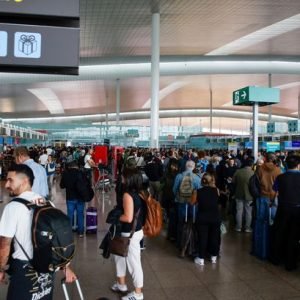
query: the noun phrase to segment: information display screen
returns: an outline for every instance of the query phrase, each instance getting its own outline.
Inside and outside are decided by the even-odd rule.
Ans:
[[[19,1],[13,0],[0,0],[0,14],[11,14],[30,15],[43,16],[64,17],[68,17],[79,18],[79,0],[17,0]]]

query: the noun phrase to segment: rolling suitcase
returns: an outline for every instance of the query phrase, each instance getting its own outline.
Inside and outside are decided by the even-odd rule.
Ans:
[[[63,279],[62,278],[61,283],[63,289],[64,295],[66,300],[70,300],[70,299],[66,285],[65,279]],[[80,284],[78,279],[77,278],[75,282],[77,289],[77,290],[81,300],[84,300],[83,294],[81,289]]]
[[[86,211],[86,233],[91,233],[96,234],[97,232],[97,208],[95,207],[88,207]]]

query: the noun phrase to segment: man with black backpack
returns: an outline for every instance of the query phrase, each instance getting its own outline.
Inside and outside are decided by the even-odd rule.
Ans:
[[[33,246],[32,232],[33,216],[34,214],[33,209],[26,207],[25,202],[28,206],[43,202],[42,198],[31,190],[34,178],[32,170],[26,165],[21,164],[13,165],[8,171],[6,184],[5,186],[13,200],[6,205],[3,212],[0,223],[0,283],[5,283],[5,273],[7,272],[10,276],[10,283],[8,289],[7,300],[29,300],[36,299],[51,300],[53,293],[54,271],[39,272],[33,267],[34,253],[37,250]],[[69,267],[65,267],[66,277],[66,282],[70,282],[75,281],[76,277]],[[21,202],[17,201],[18,198]]]

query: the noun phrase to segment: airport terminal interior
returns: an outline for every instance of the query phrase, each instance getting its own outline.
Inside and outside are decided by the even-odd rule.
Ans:
[[[4,187],[6,171],[13,158],[9,150],[19,146],[64,149],[103,146],[112,149],[151,149],[152,153],[183,150],[227,152],[231,154],[252,149],[255,160],[261,156],[258,152],[297,153],[300,149],[300,0],[294,0],[73,0],[0,0],[0,163],[2,175],[0,185],[0,217],[10,198]],[[289,272],[282,266],[275,266],[250,254],[252,245],[252,233],[235,231],[232,217],[225,220],[227,232],[222,234],[220,253],[217,264],[207,263],[203,266],[195,264],[192,257],[179,258],[175,244],[167,238],[167,223],[159,236],[145,239],[145,248],[142,252],[142,264],[144,272],[144,299],[223,299],[254,299],[277,300],[300,299],[300,269]],[[106,259],[102,257],[99,245],[107,231],[106,216],[116,203],[116,168],[111,167],[110,174],[111,190],[96,190],[94,200],[85,206],[96,206],[98,213],[98,225],[96,234],[85,234],[81,239],[75,234],[76,254],[71,264],[79,278],[85,299],[120,299],[120,295],[114,293],[109,289],[115,280],[115,267],[112,258]],[[66,212],[66,193],[58,186],[62,175],[58,171],[53,186],[52,200],[57,207]],[[60,282],[62,274],[56,274],[54,300],[65,299]],[[70,299],[79,299],[75,285],[68,285]],[[0,300],[6,299],[7,285],[0,285]],[[130,290],[133,284],[128,280]]]
[[[144,299],[156,299],[163,300],[168,299],[181,300],[185,299],[222,300],[237,300],[241,299],[266,300],[282,299],[287,300],[295,300],[300,299],[300,286],[299,279],[300,271],[286,272],[283,267],[274,266],[266,261],[262,261],[250,255],[251,245],[251,234],[236,232],[232,229],[222,236],[222,243],[219,262],[215,265],[208,262],[203,266],[197,266],[189,256],[184,259],[178,257],[178,251],[174,243],[166,239],[165,229],[159,237],[147,238],[145,242],[146,248],[142,253],[142,262],[144,273]],[[115,203],[115,192],[104,193],[97,193],[96,204],[98,208],[98,220],[99,224],[97,234],[87,234],[82,239],[75,235],[76,249],[76,255],[71,264],[78,276],[85,299],[94,300],[104,297],[111,300],[120,299],[118,295],[109,290],[115,279],[115,266],[112,258],[106,259],[102,258],[102,251],[98,247],[107,230],[109,225],[105,224],[106,215]],[[66,212],[65,194],[56,183],[54,190],[55,205]],[[55,284],[54,299],[64,299],[60,281],[63,275],[58,272]],[[79,299],[75,285],[68,286],[70,299]],[[1,196],[4,201],[1,205],[1,212],[8,199],[7,194],[2,185],[1,190]],[[0,285],[0,300],[5,299],[7,286]],[[132,287],[131,280],[127,280],[131,289]]]

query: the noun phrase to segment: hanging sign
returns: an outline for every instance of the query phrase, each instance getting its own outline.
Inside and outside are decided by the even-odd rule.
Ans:
[[[1,15],[10,14],[17,15],[15,14],[26,15],[45,16],[50,17],[48,16],[57,17],[64,17],[79,18],[79,0],[0,0],[0,11]]]
[[[0,24],[0,72],[5,70],[9,67],[13,67],[17,69],[21,67],[29,67],[31,72],[33,72],[35,68],[62,68],[69,69],[71,73],[78,74],[79,56],[79,32],[80,28],[64,27],[38,26],[32,25],[6,24]],[[72,68],[74,69],[72,73]]]
[[[257,87],[255,86],[249,86],[244,88],[237,90],[233,92],[233,105],[242,105],[251,106],[255,103],[257,103],[261,106],[279,103],[280,99],[280,89],[276,88]]]

